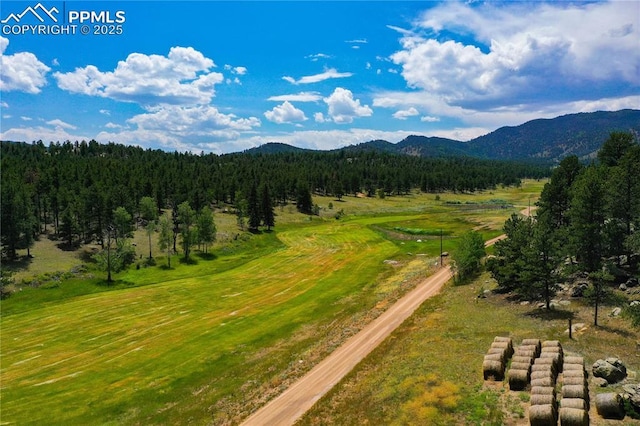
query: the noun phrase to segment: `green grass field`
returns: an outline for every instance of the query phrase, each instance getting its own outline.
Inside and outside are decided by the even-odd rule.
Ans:
[[[536,198],[543,184],[529,181],[521,188],[511,188],[476,194],[441,194],[437,201],[432,193],[379,199],[345,198],[343,202],[315,197],[314,201],[323,207],[320,217],[309,219],[286,208],[278,210],[276,232],[232,240],[234,230],[229,215],[219,215],[219,234],[229,236],[215,246],[211,259],[200,259],[194,266],[171,262],[177,267],[167,271],[160,253],[156,251],[158,266],[117,274],[118,285],[107,289],[99,278],[73,279],[48,288],[26,289],[2,302],[1,389],[1,423],[34,424],[107,424],[236,423],[303,373],[427,273],[440,249],[435,230],[446,230],[445,250],[454,250],[457,236],[469,229],[479,229],[486,238],[498,234],[504,219]],[[495,199],[507,200],[513,207],[497,210],[489,201]],[[402,234],[401,228],[426,230],[424,235]],[[338,209],[344,210],[343,220],[332,219]],[[149,248],[141,241],[137,247],[143,254]]]

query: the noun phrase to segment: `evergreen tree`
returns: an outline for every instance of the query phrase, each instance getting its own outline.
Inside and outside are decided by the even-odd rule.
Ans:
[[[601,258],[605,253],[603,241],[605,220],[605,202],[604,180],[602,170],[592,165],[584,170],[576,180],[572,189],[572,199],[569,213],[571,220],[571,242],[578,260],[586,272],[595,272],[601,267]]]
[[[116,243],[120,238],[126,239],[131,237],[133,232],[132,220],[132,216],[124,207],[120,206],[113,211],[113,223],[115,234],[115,239]]]
[[[261,221],[261,217],[260,206],[258,202],[257,190],[255,184],[253,184],[250,190],[247,207],[248,221],[248,225],[250,230],[255,231],[259,228]]]
[[[533,234],[533,223],[531,218],[527,217],[523,217],[515,213],[505,222],[503,230],[507,238],[496,242],[495,247],[495,256],[491,258],[487,261],[487,268],[491,273],[492,277],[497,281],[499,290],[503,292],[507,292],[515,290],[520,287],[521,272],[524,260],[524,250],[528,246]]]
[[[615,167],[621,159],[631,147],[635,145],[633,133],[627,132],[615,131],[610,133],[609,137],[600,148],[597,155],[599,162],[606,167]]]
[[[313,204],[311,194],[308,185],[302,184],[302,183],[297,186],[296,203],[296,207],[299,212],[310,215],[313,213]]]
[[[263,223],[269,231],[275,224],[275,216],[272,201],[270,194],[268,185],[265,184],[262,188],[261,195],[261,207],[262,219]]]

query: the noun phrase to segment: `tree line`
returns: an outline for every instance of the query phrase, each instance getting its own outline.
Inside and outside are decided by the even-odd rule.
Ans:
[[[312,193],[338,197],[363,193],[373,197],[378,189],[387,194],[407,194],[413,187],[426,191],[473,191],[492,188],[498,185],[517,185],[523,177],[539,178],[548,175],[548,167],[537,164],[482,160],[470,158],[424,158],[370,151],[354,153],[338,152],[309,152],[262,154],[239,153],[223,155],[168,152],[118,144],[100,144],[94,141],[51,143],[47,146],[41,141],[30,143],[1,142],[2,206],[1,240],[4,255],[13,258],[19,248],[29,248],[40,234],[53,234],[71,246],[92,242],[104,243],[118,218],[117,211],[129,213],[132,221],[145,225],[149,220],[141,205],[142,199],[151,199],[157,212],[171,209],[174,240],[181,230],[177,212],[185,202],[199,215],[205,207],[226,206],[237,212],[239,227],[255,230],[262,226],[269,229],[275,225],[274,206],[293,202],[302,213],[313,214]]]
[[[612,132],[597,154],[597,161],[584,165],[574,156],[565,158],[553,171],[550,179],[542,191],[535,217],[512,216],[503,227],[508,238],[496,243],[496,256],[488,261],[488,267],[498,284],[499,290],[516,293],[526,300],[543,300],[549,310],[551,300],[559,289],[562,282],[569,274],[581,273],[589,278],[592,286],[586,291],[595,306],[594,324],[598,325],[598,309],[613,282],[627,279],[630,273],[637,273],[640,236],[640,146],[632,133]]]

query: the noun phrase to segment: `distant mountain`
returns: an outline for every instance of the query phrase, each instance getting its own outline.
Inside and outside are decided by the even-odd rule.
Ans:
[[[295,152],[314,151],[308,149],[300,148],[290,145],[282,143],[274,142],[270,142],[254,148],[249,149],[244,151],[244,153],[251,154],[273,154],[289,152]]]
[[[551,119],[538,119],[513,127],[503,127],[486,135],[479,137],[468,142],[469,153],[476,156],[492,158],[515,159],[538,159],[555,161],[570,155],[576,155],[581,158],[588,158],[594,155],[612,131],[630,131],[640,134],[640,110],[631,110],[627,109],[614,112],[601,112],[570,114]]]
[[[334,150],[347,152],[374,151],[425,157],[469,156],[493,159],[534,160],[549,162],[556,162],[569,155],[576,155],[582,159],[593,157],[612,131],[630,131],[640,135],[640,110],[627,109],[614,112],[601,112],[570,114],[551,119],[539,119],[530,121],[518,126],[502,127],[488,134],[466,142],[443,138],[412,135],[397,143],[393,143],[383,140],[375,140]],[[311,151],[279,143],[269,143],[244,152],[251,153],[273,153]]]

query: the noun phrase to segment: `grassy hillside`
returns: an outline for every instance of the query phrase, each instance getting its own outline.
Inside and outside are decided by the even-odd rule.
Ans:
[[[522,188],[511,188],[479,194],[440,194],[439,200],[432,194],[416,194],[406,197],[379,199],[345,198],[344,202],[320,198],[313,200],[324,208],[320,218],[309,219],[282,209],[275,233],[254,236],[215,251],[213,256],[200,258],[197,265],[178,265],[173,271],[163,268],[163,259],[157,267],[130,271],[116,276],[120,284],[114,288],[101,287],[97,279],[63,281],[49,288],[27,289],[2,302],[2,421],[23,424],[106,424],[235,423],[310,368],[428,273],[439,251],[439,237],[434,236],[434,230],[447,230],[446,251],[455,246],[456,236],[471,228],[481,229],[487,236],[495,235],[503,220],[512,212],[521,209],[541,190],[540,182],[529,182]],[[512,203],[510,208],[495,208],[495,198]],[[423,235],[406,234],[403,229],[424,229]],[[342,208],[344,215],[340,221],[332,217]]]

